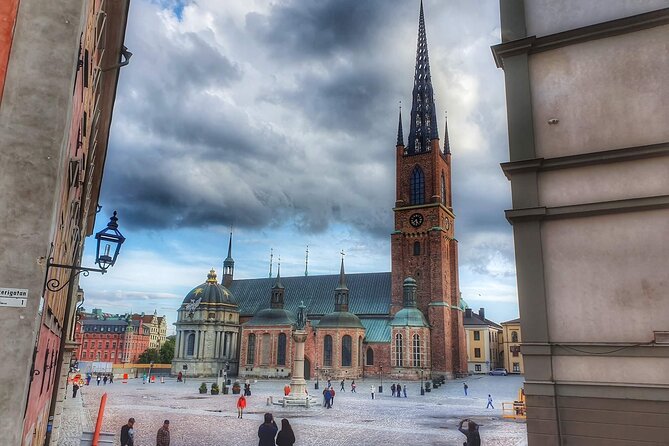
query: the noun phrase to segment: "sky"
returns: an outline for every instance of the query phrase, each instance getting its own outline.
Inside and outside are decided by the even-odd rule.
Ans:
[[[268,277],[271,249],[274,254],[274,274],[280,255],[282,276],[304,275],[305,247],[309,246],[309,275],[338,273],[341,250],[345,251],[346,272],[389,271],[395,188],[395,148],[399,102],[403,103],[404,135],[408,135],[420,0],[131,0],[125,44],[133,54],[129,65],[121,69],[96,229],[103,229],[113,209],[119,212],[119,228],[126,238],[116,265],[106,274],[81,279],[86,309],[99,308],[111,313],[156,311],[172,324],[185,294],[203,281],[212,266],[220,274],[232,226],[235,278]],[[452,189],[462,297],[474,310],[485,306],[487,318],[500,322],[518,317],[512,230],[503,214],[510,206],[510,187],[498,164],[508,159],[503,72],[495,67],[490,47],[500,41],[498,0],[424,0],[430,64],[441,137],[446,111],[452,158]],[[84,264],[94,264],[95,239],[87,240]]]

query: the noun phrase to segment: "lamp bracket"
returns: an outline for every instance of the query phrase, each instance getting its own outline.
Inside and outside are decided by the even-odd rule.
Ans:
[[[91,272],[95,272],[103,274],[107,272],[107,269],[97,268],[88,268],[77,266],[53,263],[53,257],[49,257],[47,260],[46,271],[46,277],[47,279],[45,283],[44,289],[53,292],[58,292],[67,286],[73,278],[81,274],[86,278]],[[49,275],[49,270],[51,267],[65,269],[75,272],[70,275],[69,279],[62,284],[58,278],[54,278],[48,279]]]

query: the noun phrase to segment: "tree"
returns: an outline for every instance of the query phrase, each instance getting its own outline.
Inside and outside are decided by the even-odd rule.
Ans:
[[[160,362],[164,364],[170,364],[174,358],[175,344],[175,337],[170,336],[166,339],[165,343],[161,346],[159,354],[160,358]]]
[[[152,362],[156,363],[160,363],[160,354],[158,350],[154,348],[149,348],[139,355],[138,359],[138,363],[143,364],[148,364]]]

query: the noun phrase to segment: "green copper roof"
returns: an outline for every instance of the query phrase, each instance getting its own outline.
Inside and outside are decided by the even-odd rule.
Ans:
[[[376,342],[391,342],[391,327],[387,319],[374,319],[361,319],[361,321],[366,330],[365,333],[365,342],[375,343]]]
[[[424,327],[430,327],[421,311],[419,309],[411,307],[406,307],[396,313],[394,317],[390,323],[391,326],[401,326]]]
[[[243,325],[246,326],[265,326],[288,325],[295,325],[295,315],[284,309],[265,309],[260,311],[250,320]]]
[[[213,269],[212,269],[209,274],[206,282],[199,285],[189,292],[183,300],[183,304],[188,304],[200,300],[200,304],[225,304],[237,306],[236,300],[231,292],[217,281],[216,275]]]
[[[332,312],[321,318],[318,324],[318,328],[364,328],[359,318],[355,314],[348,312]]]

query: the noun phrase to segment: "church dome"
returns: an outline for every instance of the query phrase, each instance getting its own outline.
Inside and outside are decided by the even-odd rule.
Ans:
[[[317,328],[360,328],[365,329],[357,315],[349,312],[332,312],[323,317],[318,324]]]
[[[186,295],[183,301],[183,304],[189,304],[192,302],[196,302],[199,300],[202,305],[208,304],[215,305],[225,304],[234,306],[238,305],[232,293],[225,287],[218,282],[215,270],[211,269],[207,277],[207,281],[197,286]]]
[[[405,307],[396,313],[390,324],[392,326],[425,327],[429,327],[429,325],[425,318],[423,314],[418,308],[410,307]]]
[[[287,325],[291,326],[295,324],[295,316],[290,312],[284,309],[276,308],[267,308],[269,309],[264,309],[255,314],[252,319],[245,323],[244,326],[268,326]]]

